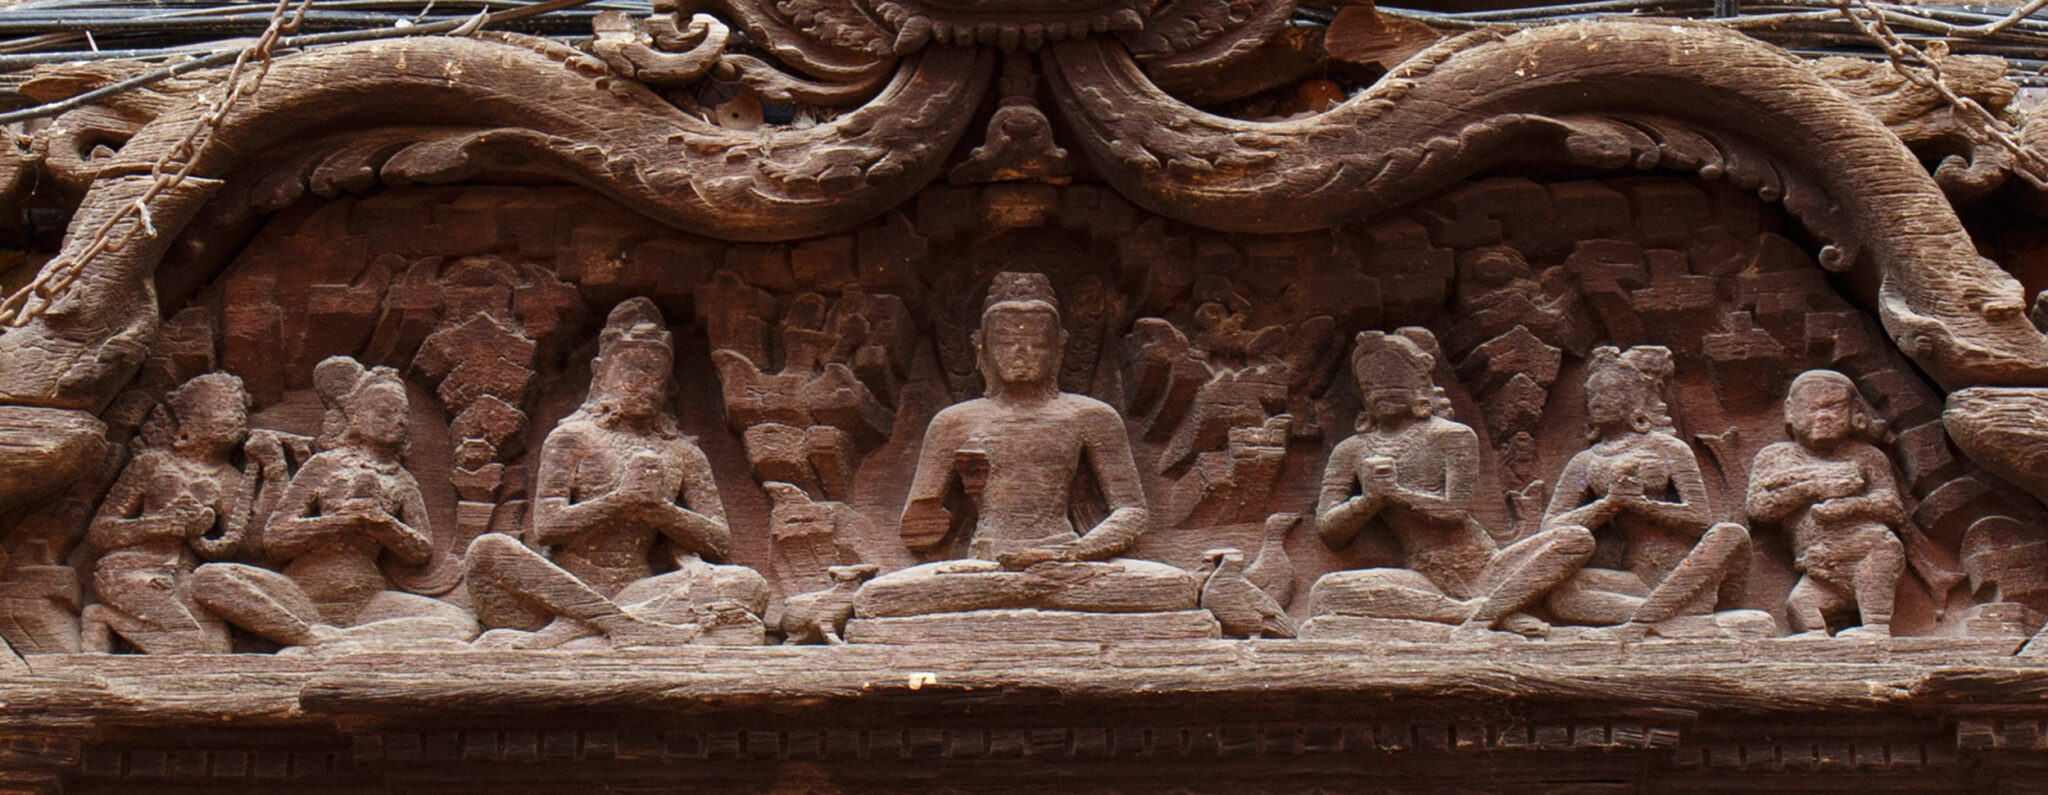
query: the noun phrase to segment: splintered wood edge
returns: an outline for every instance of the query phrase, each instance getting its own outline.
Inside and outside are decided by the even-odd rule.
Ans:
[[[1628,648],[1607,644],[1558,644],[1556,648],[1451,648],[1313,641],[1189,641],[1106,646],[1043,643],[667,649],[630,652],[382,653],[330,658],[235,655],[169,657],[66,655],[30,657],[33,674],[0,676],[0,726],[238,724],[321,726],[348,719],[458,720],[540,718],[546,714],[704,715],[733,712],[795,719],[823,709],[838,715],[960,712],[969,704],[1062,708],[1174,706],[1285,713],[1284,705],[1388,710],[1422,703],[1538,707],[1578,711],[1677,710],[1732,714],[1914,715],[1961,708],[2041,705],[2048,694],[2048,659],[2006,656],[1932,662],[1875,643],[1843,648],[1775,649],[1777,659],[1733,659],[1750,642],[1677,642]]]

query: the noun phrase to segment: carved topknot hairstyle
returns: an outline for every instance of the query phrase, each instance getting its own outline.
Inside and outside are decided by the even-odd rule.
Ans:
[[[1043,309],[1059,315],[1057,298],[1049,277],[1041,273],[1000,272],[996,275],[989,288],[983,306],[983,316],[1000,305],[1017,304],[1019,308]]]
[[[659,349],[668,359],[673,357],[672,335],[658,307],[647,297],[634,297],[620,303],[610,313],[599,339],[599,349],[597,358],[601,362],[618,350],[643,346]]]
[[[1602,346],[1594,351],[1590,360],[1586,383],[1590,391],[1596,378],[1620,377],[1625,387],[1631,390],[1636,402],[1636,415],[1632,420],[1633,428],[1640,433],[1675,433],[1676,429],[1664,397],[1665,384],[1676,370],[1670,350],[1662,346],[1635,346],[1624,351],[1613,346]],[[1590,434],[1591,440],[1597,441],[1599,432],[1595,428]]]
[[[316,390],[326,410],[318,443],[320,449],[331,449],[350,442],[348,411],[358,398],[377,388],[395,389],[404,395],[404,384],[397,371],[389,366],[366,368],[355,359],[347,356],[333,356],[322,361],[314,369],[314,382]]]
[[[251,407],[251,400],[240,377],[220,371],[196,376],[167,393],[160,404],[151,412],[140,432],[144,445],[155,447],[169,447],[178,439],[187,417],[199,406],[210,400],[225,400],[238,402],[245,411]]]
[[[1834,385],[1845,392],[1851,405],[1853,435],[1873,443],[1884,442],[1888,424],[1878,416],[1849,377],[1835,370],[1818,369],[1805,371],[1795,378],[1787,391],[1784,406],[1788,434],[1797,439],[1797,434],[1791,428],[1791,408],[1793,400],[1803,391],[1820,385]]]
[[[1451,417],[1450,402],[1433,378],[1433,371],[1440,354],[1440,347],[1432,332],[1422,327],[1404,327],[1393,332],[1365,331],[1356,335],[1351,364],[1362,391],[1377,387],[1399,387],[1415,390],[1419,394],[1413,411],[1418,419],[1434,416]],[[1375,422],[1368,410],[1361,413],[1358,423],[1361,430],[1370,430]]]

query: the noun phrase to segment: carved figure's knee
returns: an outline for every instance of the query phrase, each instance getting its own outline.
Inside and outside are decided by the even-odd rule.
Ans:
[[[469,570],[494,576],[501,566],[515,558],[533,554],[513,536],[492,532],[480,535],[471,542],[465,556]]]
[[[210,595],[216,598],[222,595],[254,592],[260,590],[261,570],[241,564],[227,563],[210,563],[198,567],[194,572],[190,581],[193,594],[203,597]]]
[[[1698,544],[1699,548],[1723,552],[1745,547],[1750,543],[1750,535],[1744,527],[1735,523],[1723,522],[1713,526],[1702,536]]]
[[[715,588],[719,595],[740,603],[756,616],[765,614],[769,599],[769,584],[763,575],[753,569],[741,566],[719,566],[714,571]]]

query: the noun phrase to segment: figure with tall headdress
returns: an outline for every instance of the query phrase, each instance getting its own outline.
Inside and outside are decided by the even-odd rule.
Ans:
[[[948,540],[964,540],[969,558],[918,565],[868,581],[855,599],[855,615],[867,619],[1008,608],[1099,613],[1143,613],[1195,609],[1198,599],[1197,582],[1186,572],[1163,563],[1117,558],[1147,529],[1147,505],[1123,420],[1113,407],[1092,398],[1058,391],[1058,370],[1067,338],[1049,280],[1042,274],[998,273],[984,301],[981,328],[971,337],[986,384],[986,396],[947,407],[929,422],[901,522],[901,537],[911,549],[928,553],[946,548]],[[1091,479],[1104,513],[1091,512],[1077,497],[1076,480]]]
[[[1886,454],[1864,438],[1878,433],[1878,422],[1848,377],[1832,370],[1811,370],[1795,378],[1787,394],[1784,411],[1790,439],[1760,449],[1750,470],[1747,507],[1752,523],[1778,525],[1788,532],[1799,580],[1786,600],[1793,631],[1827,635],[1830,619],[1859,621],[1841,632],[1842,636],[1888,637],[1896,590],[1906,564],[1905,547],[1896,531],[1911,530]]]
[[[1432,377],[1437,357],[1437,341],[1428,330],[1411,326],[1391,334],[1371,330],[1358,335],[1351,362],[1363,402],[1356,433],[1336,446],[1326,466],[1316,516],[1317,533],[1332,550],[1347,547],[1376,519],[1400,544],[1405,568],[1379,568],[1336,572],[1323,576],[1311,587],[1310,608],[1312,616],[1359,616],[1452,625],[1462,632],[1500,630],[1540,636],[1549,625],[1521,611],[1578,568],[1593,550],[1592,535],[1577,527],[1547,530],[1502,549],[1470,511],[1479,473],[1479,441],[1471,428],[1449,418],[1448,402]]]
[[[1704,480],[1692,450],[1677,437],[1662,394],[1674,368],[1668,348],[1638,345],[1625,351],[1605,345],[1593,352],[1585,389],[1591,430],[1588,447],[1571,457],[1554,488],[1542,525],[1546,529],[1572,528],[1593,531],[1598,545],[1590,562],[1553,591],[1546,602],[1555,618],[1576,625],[1614,627],[1628,636],[1762,636],[1774,631],[1771,616],[1758,610],[1718,610],[1719,605],[1740,597],[1750,568],[1750,537],[1740,524],[1713,521]]]
[[[601,335],[587,399],[549,433],[540,451],[528,539],[490,532],[474,540],[466,553],[468,589],[486,626],[495,627],[477,642],[482,647],[551,648],[574,642],[579,646],[649,646],[708,642],[757,645],[763,642],[768,583],[753,569],[723,563],[731,554],[732,537],[708,458],[694,440],[681,432],[668,404],[674,358],[673,338],[657,307],[647,298],[632,298],[614,308]]]
[[[276,571],[237,563],[209,563],[198,568],[192,581],[196,600],[228,622],[285,646],[379,647],[466,641],[478,632],[474,616],[456,605],[393,588],[385,569],[387,561],[408,565],[425,565],[434,553],[430,521],[418,482],[402,465],[408,434],[408,394],[396,371],[388,367],[366,368],[352,358],[337,356],[322,361],[314,371],[315,386],[328,409],[320,440],[322,451],[310,458],[290,480],[263,530],[266,552],[282,566]]]

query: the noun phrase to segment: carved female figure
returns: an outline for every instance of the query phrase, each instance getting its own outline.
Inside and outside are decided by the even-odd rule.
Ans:
[[[1768,634],[1774,626],[1768,615],[1754,609],[1713,613],[1723,594],[1738,594],[1749,569],[1750,542],[1747,530],[1733,523],[1713,523],[1699,466],[1688,446],[1675,436],[1661,394],[1673,367],[1668,348],[1641,345],[1625,351],[1605,345],[1594,352],[1586,385],[1587,408],[1592,427],[1591,446],[1571,457],[1553,492],[1541,526],[1547,529],[1574,527],[1592,530],[1600,543],[1590,563],[1554,590],[1546,602],[1556,619],[1576,624],[1621,627],[1628,635]]]
[[[429,520],[417,480],[400,464],[407,437],[408,396],[396,372],[387,366],[367,370],[350,357],[332,357],[317,365],[314,382],[330,412],[321,438],[325,449],[311,458],[291,480],[265,527],[268,552],[284,563],[281,572],[241,564],[211,563],[197,569],[194,586],[199,601],[232,623],[288,647],[340,641],[380,643],[467,639],[476,633],[475,619],[458,606],[393,589],[381,565],[386,554],[405,564],[425,564],[433,552]]]
[[[227,653],[230,649],[228,627],[194,598],[191,576],[201,560],[221,560],[233,555],[246,533],[259,474],[255,463],[245,472],[230,460],[247,435],[248,397],[239,378],[222,372],[197,376],[169,393],[145,426],[140,449],[115,483],[90,527],[87,542],[99,556],[91,575],[98,602],[82,611],[82,647],[89,651],[110,652],[115,633],[144,653]]]
[[[749,567],[717,564],[730,555],[732,538],[707,456],[678,426],[667,406],[674,351],[667,325],[652,301],[635,297],[615,307],[601,336],[590,389],[584,404],[549,433],[541,449],[532,521],[533,539],[547,556],[504,534],[484,534],[471,543],[468,553],[469,589],[487,623],[496,627],[479,645],[541,648],[597,636],[615,646],[684,644],[699,640],[759,644],[763,641],[767,580]],[[676,570],[657,573],[649,555],[664,540]]]
[[[1316,514],[1318,534],[1332,550],[1347,546],[1376,517],[1400,542],[1406,567],[1334,572],[1319,579],[1311,589],[1311,613],[1373,616],[1455,625],[1466,631],[1500,629],[1538,635],[1548,630],[1546,623],[1518,611],[1577,569],[1594,549],[1591,535],[1582,528],[1551,528],[1502,550],[1469,511],[1479,472],[1479,442],[1471,428],[1448,418],[1442,391],[1432,380],[1437,340],[1425,329],[1410,327],[1391,334],[1371,330],[1358,335],[1352,361],[1364,402],[1357,433],[1339,444],[1328,461]]]
[[[1789,620],[1795,632],[1827,634],[1829,618],[1853,612],[1862,624],[1842,631],[1842,636],[1889,636],[1896,587],[1905,567],[1905,548],[1894,531],[1908,521],[1884,452],[1859,437],[1871,431],[1872,413],[1847,377],[1833,370],[1812,370],[1794,379],[1785,401],[1785,418],[1792,440],[1773,444],[1758,452],[1750,472],[1747,508],[1752,521],[1779,524],[1788,530],[1800,578],[1788,598]]]

